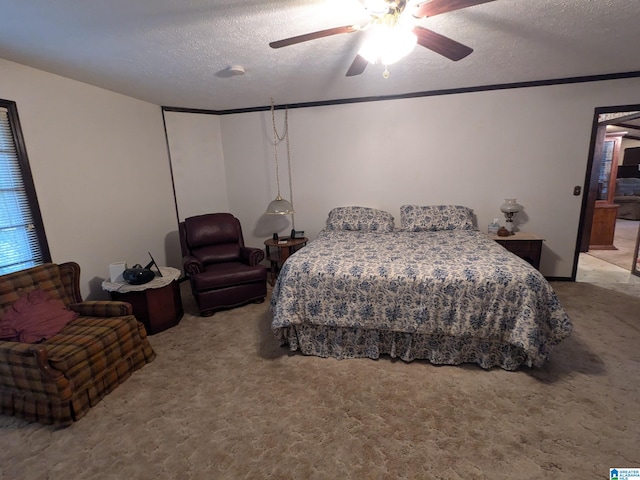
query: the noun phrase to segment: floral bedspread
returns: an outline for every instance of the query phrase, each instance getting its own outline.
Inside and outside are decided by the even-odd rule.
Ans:
[[[536,269],[478,231],[460,230],[425,232],[398,231],[386,233],[323,230],[316,239],[290,257],[282,268],[271,297],[272,329],[283,344],[307,354],[340,358],[359,357],[377,358],[382,352],[409,361],[419,357],[435,363],[454,364],[474,361],[486,369],[496,365],[511,371],[521,365],[542,366],[552,348],[571,333],[572,325],[549,283]]]

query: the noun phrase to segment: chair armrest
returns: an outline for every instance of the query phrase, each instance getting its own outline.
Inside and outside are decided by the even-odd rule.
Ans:
[[[63,374],[50,366],[48,359],[48,353],[45,346],[18,342],[0,341],[0,362],[3,366],[4,373],[0,378],[0,384],[3,391],[27,392],[30,397],[36,397],[40,399],[48,399],[53,391],[60,392],[65,399],[71,397],[71,389]]]
[[[251,266],[257,265],[264,259],[265,255],[264,251],[262,249],[250,247],[242,247],[240,253],[242,261],[247,264]]]
[[[104,317],[124,316],[132,314],[132,305],[126,302],[116,301],[85,301],[85,302],[69,304],[69,308],[83,316]]]
[[[183,259],[183,265],[184,271],[186,276],[192,276],[202,272],[205,270],[202,262],[193,256],[184,256]]]

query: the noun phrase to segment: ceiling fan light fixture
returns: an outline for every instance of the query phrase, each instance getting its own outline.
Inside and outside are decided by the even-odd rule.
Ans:
[[[383,16],[389,12],[389,4],[387,0],[367,0],[365,4],[365,8],[371,15],[379,17]]]
[[[375,26],[369,36],[364,43],[358,53],[370,63],[374,64],[379,63],[385,65],[390,65],[395,63],[410,53],[416,44],[417,38],[415,34],[409,30],[395,26],[390,26],[381,24]]]
[[[416,24],[414,19],[428,17],[496,1],[497,0],[361,0],[370,16],[369,21],[360,26],[356,25],[349,25],[321,30],[291,37],[268,43],[271,48],[278,48],[345,33],[364,32],[368,34],[346,73],[346,78],[362,74],[369,63],[373,64],[378,63],[385,65],[384,78],[390,77],[386,66],[396,62],[410,53],[416,44],[453,61],[459,61],[472,53],[473,49],[450,38]]]

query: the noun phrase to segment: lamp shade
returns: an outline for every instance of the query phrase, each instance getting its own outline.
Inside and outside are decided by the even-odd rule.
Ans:
[[[370,63],[380,63],[384,65],[390,65],[398,61],[409,53],[416,46],[417,39],[416,35],[409,30],[398,26],[376,25],[358,53]]]
[[[523,208],[522,206],[518,204],[516,199],[505,199],[505,202],[500,206],[500,210],[504,213],[509,213],[514,214],[520,212]]]
[[[285,215],[294,213],[293,207],[290,202],[284,199],[279,195],[278,195],[275,200],[271,201],[267,207],[266,214],[277,215]]]

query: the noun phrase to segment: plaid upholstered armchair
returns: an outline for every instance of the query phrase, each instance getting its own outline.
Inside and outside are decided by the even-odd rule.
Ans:
[[[0,340],[0,414],[21,417],[28,421],[59,426],[67,426],[82,417],[87,411],[138,369],[155,358],[155,353],[148,341],[144,327],[132,314],[132,307],[129,303],[108,301],[82,301],[79,288],[80,267],[77,263],[70,262],[57,265],[50,263],[0,277],[0,336],[6,340]]]

